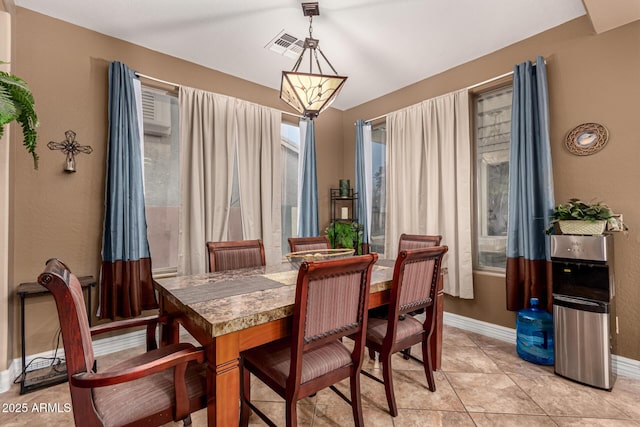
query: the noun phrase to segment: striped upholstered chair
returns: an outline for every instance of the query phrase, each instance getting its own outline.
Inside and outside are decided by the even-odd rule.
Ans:
[[[209,255],[209,271],[211,272],[263,266],[266,264],[265,259],[265,251],[261,240],[243,240],[241,241],[211,242],[206,243]]]
[[[156,316],[115,321],[90,328],[80,283],[64,264],[55,258],[47,262],[45,270],[38,278],[38,282],[50,291],[56,302],[62,336],[75,425],[85,427],[148,425],[163,425],[172,420],[176,421],[183,420],[185,425],[191,424],[190,414],[206,406],[206,369],[204,363],[204,351],[188,343],[171,344],[158,349],[155,340],[156,326],[163,321]],[[98,334],[146,325],[147,335],[147,352],[137,355],[98,372],[94,371],[94,357],[92,337]]]
[[[297,279],[292,336],[245,352],[241,355],[241,386],[242,392],[241,425],[247,426],[251,409],[270,425],[275,425],[250,400],[250,372],[281,396],[286,402],[286,426],[297,426],[296,402],[329,386],[344,399],[350,401],[332,385],[349,377],[352,385],[350,399],[355,425],[361,427],[363,423],[359,377],[363,356],[371,273],[373,265],[377,259],[377,253],[328,261],[306,262],[301,265]],[[355,342],[352,349],[344,345],[339,339],[351,335]]]
[[[329,249],[331,248],[329,240],[327,236],[318,236],[314,237],[307,237],[289,238],[288,240],[291,252],[292,252],[321,249]]]
[[[433,392],[436,388],[434,380],[429,347],[429,339],[433,330],[433,321],[436,310],[436,294],[443,254],[449,250],[446,246],[437,246],[429,248],[412,250],[403,250],[396,259],[390,296],[389,311],[387,318],[370,317],[367,326],[366,345],[369,349],[380,353],[384,381],[364,371],[361,372],[369,377],[384,384],[389,409],[392,416],[397,416],[397,407],[393,389],[391,355],[422,342],[423,365],[429,388]],[[423,323],[409,314],[419,308],[426,308],[426,315]]]

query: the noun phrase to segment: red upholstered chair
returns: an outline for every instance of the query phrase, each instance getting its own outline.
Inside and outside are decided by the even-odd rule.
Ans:
[[[445,246],[437,246],[430,248],[401,251],[395,263],[388,315],[385,319],[369,317],[366,336],[366,345],[369,349],[380,353],[386,396],[391,415],[397,417],[397,407],[393,390],[391,356],[395,353],[422,342],[423,364],[430,392],[436,390],[433,374],[429,346],[429,338],[433,330],[433,319],[436,312],[436,293],[442,258],[449,248]],[[419,308],[426,308],[425,321],[421,322],[409,314]],[[375,380],[381,382],[378,378],[362,370],[362,373]]]
[[[88,321],[80,282],[63,263],[56,259],[52,259],[47,262],[45,269],[37,281],[51,292],[56,302],[64,346],[66,365],[75,423],[77,427],[159,425],[174,421],[184,420],[186,425],[191,424],[190,413],[206,407],[206,375],[203,350],[186,343],[176,344],[157,349],[155,338],[155,328],[162,319],[151,317],[112,322],[89,329]],[[94,372],[94,355],[91,336],[120,329],[147,326],[147,352],[130,358],[100,372]]]
[[[344,399],[349,400],[332,385],[346,378],[350,378],[350,401],[356,427],[363,426],[359,376],[362,362],[372,266],[377,259],[377,253],[328,261],[306,262],[301,265],[297,281],[292,336],[245,352],[241,356],[241,386],[242,392],[241,425],[247,425],[251,408],[268,424],[275,426],[263,413],[250,402],[250,372],[286,400],[286,426],[297,426],[296,402],[329,386]],[[355,342],[352,351],[339,340],[345,336],[352,336]]]
[[[291,252],[304,251],[308,250],[323,249],[329,249],[331,248],[329,240],[327,236],[319,236],[315,237],[307,237],[289,238],[288,240]]]
[[[244,268],[264,266],[266,264],[264,247],[261,240],[242,240],[240,241],[212,242],[207,242],[207,246],[209,254],[209,272],[232,270]]]

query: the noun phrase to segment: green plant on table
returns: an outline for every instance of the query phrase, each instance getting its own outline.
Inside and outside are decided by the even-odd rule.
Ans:
[[[34,161],[34,168],[37,169],[38,165],[38,157],[36,151],[37,137],[37,133],[35,129],[38,125],[38,119],[34,107],[35,101],[30,89],[25,81],[18,77],[0,70],[0,138],[3,136],[4,125],[16,120],[21,125],[24,139],[23,144],[32,156]],[[1,60],[0,64],[5,64]]]
[[[332,222],[326,229],[325,233],[329,239],[332,248],[354,248],[354,244],[355,242],[357,255],[361,253],[362,240],[363,234],[363,226],[357,222],[341,221]]]

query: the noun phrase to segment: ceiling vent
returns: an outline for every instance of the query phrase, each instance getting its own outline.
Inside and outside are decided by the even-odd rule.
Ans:
[[[142,93],[143,123],[144,133],[149,135],[162,136],[166,136],[171,134],[171,119],[170,100],[169,96],[158,93],[144,90]]]
[[[294,59],[297,59],[302,51],[303,51],[304,41],[282,30],[279,34],[270,41],[265,47],[272,51],[284,56]]]

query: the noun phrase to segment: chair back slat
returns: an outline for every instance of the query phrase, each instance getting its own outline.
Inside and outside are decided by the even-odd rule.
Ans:
[[[346,336],[351,336],[355,342],[352,352],[352,359],[356,364],[360,364],[364,343],[372,267],[378,257],[377,253],[327,261],[305,262],[300,266],[296,287],[296,299],[293,323],[293,338],[290,380],[300,377],[303,353],[319,346]]]
[[[435,285],[434,278],[438,279],[433,273],[435,266],[435,259],[429,259],[406,263],[401,286],[399,288],[400,292],[399,299],[399,310],[402,312],[429,303],[431,296],[431,290]]]
[[[396,260],[390,298],[389,313],[389,330],[394,329],[393,320],[397,319],[398,315],[410,312],[431,305],[434,298],[441,266],[442,258],[448,250],[448,246],[436,246],[422,249],[408,250],[401,251]]]
[[[329,240],[327,236],[316,236],[314,237],[309,237],[289,238],[288,240],[291,252],[296,252],[301,251],[321,249],[331,249]]]
[[[209,254],[209,271],[223,271],[262,266],[266,265],[265,258],[264,248],[261,240],[246,240],[242,241],[216,242],[207,242],[207,246]]]
[[[359,321],[358,317],[361,300],[360,296],[362,276],[361,272],[353,272],[340,275],[321,278],[309,282],[308,286],[307,305],[304,336],[305,341],[309,342],[321,337],[329,336],[335,334],[340,334],[346,330],[352,331],[357,328]]]
[[[423,235],[401,234],[399,241],[399,246],[398,253],[404,250],[408,250],[421,249],[429,247],[439,246],[443,237],[439,235]]]

